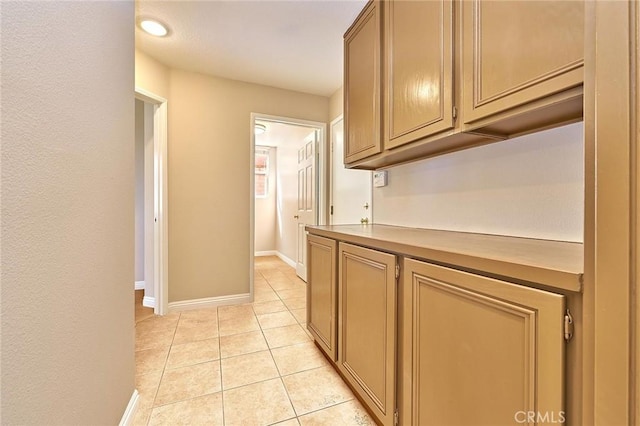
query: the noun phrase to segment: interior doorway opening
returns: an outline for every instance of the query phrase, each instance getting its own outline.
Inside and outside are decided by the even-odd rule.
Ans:
[[[251,271],[252,279],[254,268],[254,256],[277,256],[296,270],[298,276],[306,282],[306,233],[304,229],[306,225],[326,224],[328,216],[327,196],[328,188],[326,143],[326,124],[324,123],[253,113],[251,117],[251,177],[250,194],[251,204],[250,245],[252,254]],[[256,125],[261,133],[255,134]],[[253,279],[251,286],[253,292]]]
[[[364,224],[373,223],[372,172],[367,170],[347,169],[344,165],[344,123],[343,116],[341,115],[330,123],[330,142],[331,146],[330,165],[330,217],[329,224],[333,225],[350,224]]]
[[[136,103],[137,120],[136,127],[136,247],[136,281],[133,287],[144,289],[143,305],[153,309],[155,315],[163,315],[167,312],[168,292],[168,242],[167,199],[166,195],[167,181],[166,155],[167,151],[167,100],[140,88],[135,88]]]

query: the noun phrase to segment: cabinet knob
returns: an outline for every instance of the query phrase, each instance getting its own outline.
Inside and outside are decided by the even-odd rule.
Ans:
[[[294,219],[299,219],[299,215],[294,215],[294,217],[293,215]]]

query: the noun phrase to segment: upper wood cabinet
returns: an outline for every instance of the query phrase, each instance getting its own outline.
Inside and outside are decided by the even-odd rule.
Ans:
[[[344,44],[344,83],[345,137],[344,141],[345,163],[349,163],[381,152],[380,115],[381,27],[381,3],[377,1],[371,1],[360,14],[356,21],[345,35]]]
[[[390,0],[381,2],[371,0],[345,35],[345,163],[348,167],[375,169],[496,141],[580,120],[582,116],[582,95],[584,44],[584,3],[580,1],[529,1],[455,0],[416,1]]]
[[[390,1],[384,3],[384,70],[384,148],[389,149],[454,127],[453,108],[453,12],[452,1]]]
[[[461,2],[463,13],[462,25],[463,37],[463,118],[465,123],[472,123],[478,120],[583,85],[584,33],[584,3],[580,1],[492,1],[470,0]],[[576,97],[574,92],[550,99],[544,104],[561,101],[568,97]],[[542,105],[533,105],[534,109]]]

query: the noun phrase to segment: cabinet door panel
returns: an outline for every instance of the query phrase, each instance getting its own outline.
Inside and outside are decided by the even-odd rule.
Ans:
[[[339,282],[339,345],[338,366],[348,380],[383,424],[392,425],[395,406],[395,359],[396,301],[395,256],[380,252],[346,244],[340,243]]]
[[[385,62],[385,104],[384,113],[385,149],[392,148],[436,133],[453,127],[452,107],[453,89],[453,59],[452,50],[453,28],[452,1],[393,1],[385,3],[385,37],[386,41]]]
[[[345,164],[381,152],[380,129],[380,48],[380,5],[378,1],[374,1],[368,4],[358,19],[345,36],[344,45],[345,76],[344,89],[345,132],[344,136],[345,156]]]
[[[565,303],[564,296],[407,259],[405,277],[413,287],[413,339],[413,403],[412,424],[421,425],[488,424],[497,425],[517,423],[517,414],[523,412],[536,412],[558,421],[564,417],[564,346],[562,322]]]
[[[462,2],[463,12],[463,29],[464,121],[467,123],[582,84],[583,80],[584,34],[584,4],[580,1],[492,1],[474,0]]]
[[[336,304],[337,290],[336,279],[337,271],[336,267],[337,245],[335,240],[325,238],[309,234],[307,251],[308,261],[307,314],[307,327],[318,344],[333,361],[337,360],[336,333],[336,312],[337,308]]]

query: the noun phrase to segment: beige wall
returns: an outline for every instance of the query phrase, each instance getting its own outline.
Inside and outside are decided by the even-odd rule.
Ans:
[[[133,100],[134,4],[129,1],[112,2],[2,2],[2,82],[1,281],[2,324],[1,423],[16,425],[114,425],[120,421],[134,390],[134,321],[132,284],[134,277],[134,104]]]
[[[474,148],[388,169],[389,186],[373,189],[373,215],[376,223],[515,236],[568,241],[583,241],[584,201],[583,124],[578,123],[529,135],[495,144]]]
[[[343,100],[343,87],[341,87],[330,97],[329,104],[329,121],[332,121],[342,114],[343,114],[344,103]]]
[[[170,70],[168,163],[169,229],[169,302],[246,293],[249,291],[250,257],[249,233],[251,192],[249,187],[250,165],[250,113],[254,112],[323,122],[327,122],[329,111],[328,98],[213,77],[185,71]]]
[[[135,49],[135,86],[146,90],[154,94],[162,97],[168,100],[169,94],[169,68],[137,49]]]

